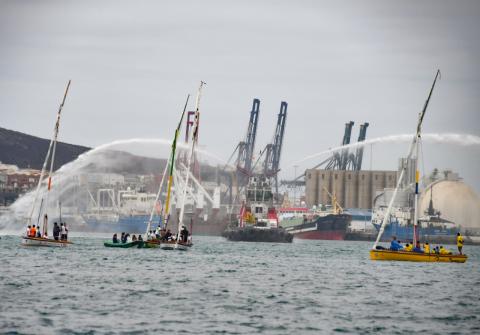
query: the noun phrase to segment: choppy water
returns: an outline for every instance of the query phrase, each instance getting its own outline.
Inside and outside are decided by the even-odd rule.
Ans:
[[[19,247],[19,237],[3,236],[0,242],[0,333],[53,334],[132,334],[155,333],[211,334],[312,334],[339,332],[361,334],[381,333],[398,334],[420,333],[425,334],[480,333],[480,274],[479,270],[480,248],[467,246],[465,251],[471,256],[466,264],[424,264],[396,262],[372,262],[367,258],[371,243],[360,242],[296,241],[292,244],[236,243],[213,237],[197,237],[195,247],[189,252],[164,251],[156,249],[105,249],[100,238],[74,238],[75,245],[66,249],[28,248]]]

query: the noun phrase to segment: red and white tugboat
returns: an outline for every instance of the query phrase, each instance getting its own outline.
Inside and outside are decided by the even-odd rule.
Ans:
[[[252,176],[249,181],[246,192],[246,201],[241,208],[238,219],[238,223],[237,227],[227,228],[222,235],[231,241],[262,242],[281,242],[288,243],[292,242],[293,236],[280,227],[276,209],[273,205],[273,194],[271,184],[268,177],[260,176]]]

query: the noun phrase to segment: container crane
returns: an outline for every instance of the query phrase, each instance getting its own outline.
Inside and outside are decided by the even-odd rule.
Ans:
[[[273,143],[268,144],[265,149],[265,157],[263,170],[263,174],[268,178],[274,178],[275,184],[275,189],[278,200],[278,178],[279,166],[286,122],[288,104],[282,100],[279,115],[278,113],[277,123],[273,139]]]

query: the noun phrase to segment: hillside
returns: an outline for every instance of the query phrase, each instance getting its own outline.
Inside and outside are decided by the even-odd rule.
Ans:
[[[47,152],[50,140],[45,139],[33,136],[23,133],[3,128],[0,127],[0,162],[7,164],[13,164],[23,168],[28,168],[41,169]],[[82,146],[58,142],[57,145],[54,170],[75,159],[81,154],[91,149],[90,148]]]
[[[7,164],[13,164],[23,168],[28,168],[41,169],[43,164],[50,140],[3,128],[0,127],[0,162]],[[158,159],[134,155],[123,151],[109,150],[96,160],[89,164],[86,171],[127,174],[160,174],[166,163],[166,159]],[[56,152],[54,169],[56,170],[63,165],[74,160],[80,155],[90,149],[88,147],[58,142]],[[214,178],[214,168],[207,166],[202,166],[202,179],[206,178],[210,179]]]

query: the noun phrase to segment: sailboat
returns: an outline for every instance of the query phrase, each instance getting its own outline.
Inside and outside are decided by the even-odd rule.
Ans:
[[[178,137],[181,131],[182,124],[187,107],[190,96],[188,94],[182,114],[174,135],[171,152],[167,163],[165,167],[157,194],[155,203],[156,205],[160,199],[167,171],[169,174],[168,179],[166,200],[165,205],[162,209],[162,213],[161,217],[164,220],[163,225],[164,229],[163,230],[165,234],[170,216],[171,198],[171,192],[173,180],[173,176],[176,159],[176,150]],[[164,240],[162,243],[161,239],[151,237],[149,238],[148,234],[151,230],[156,206],[154,205],[152,208],[146,230],[144,241],[138,246],[141,248],[151,248],[160,247],[161,243],[164,247],[167,250],[170,245],[173,250],[174,245],[173,241]]]
[[[404,164],[397,182],[397,184],[384,217],[376,240],[370,253],[370,260],[377,260],[405,261],[424,262],[452,262],[463,263],[468,259],[467,255],[457,254],[441,254],[430,252],[428,253],[422,252],[395,250],[390,250],[378,245],[386,225],[391,213],[394,202],[403,179],[406,173],[407,164]],[[419,149],[421,138],[421,129],[424,117],[432,94],[437,80],[441,74],[439,69],[437,72],[423,109],[419,114],[416,131],[408,152],[407,159],[408,163],[414,156],[415,168],[415,182],[414,205],[413,246],[415,246],[420,239],[417,228],[419,219],[418,210],[419,192],[419,186],[420,174],[418,168]]]
[[[37,246],[60,247],[64,247],[73,243],[65,239],[56,239],[48,237],[48,197],[52,187],[52,177],[55,157],[56,147],[58,137],[61,114],[69,89],[71,82],[69,79],[61,104],[60,104],[52,138],[49,145],[44,163],[42,167],[41,173],[36,190],[29,217],[27,219],[28,224],[31,223],[40,191],[45,175],[49,159],[50,159],[50,165],[48,177],[47,189],[44,200],[42,197],[39,208],[36,226],[39,227],[42,211],[42,207],[44,204],[44,212],[41,232],[40,237],[26,235],[22,237],[22,246]]]
[[[184,185],[182,192],[182,196],[180,212],[178,224],[178,231],[177,238],[169,241],[162,241],[160,245],[163,250],[180,250],[185,251],[192,247],[192,236],[187,236],[184,221],[187,188],[188,188],[190,176],[190,169],[195,150],[196,145],[198,141],[198,135],[200,112],[200,102],[202,89],[205,84],[202,80],[196,95],[192,136],[191,138],[187,164],[185,168],[186,170],[186,175]],[[169,187],[167,190],[167,195],[166,208],[168,211],[170,196],[169,198],[171,184],[173,177],[173,167],[175,163],[173,154],[172,157],[169,179]],[[176,131],[176,137],[179,135]],[[176,129],[179,133],[179,128]],[[168,214],[166,218],[168,219]],[[183,113],[182,118],[183,120]]]

